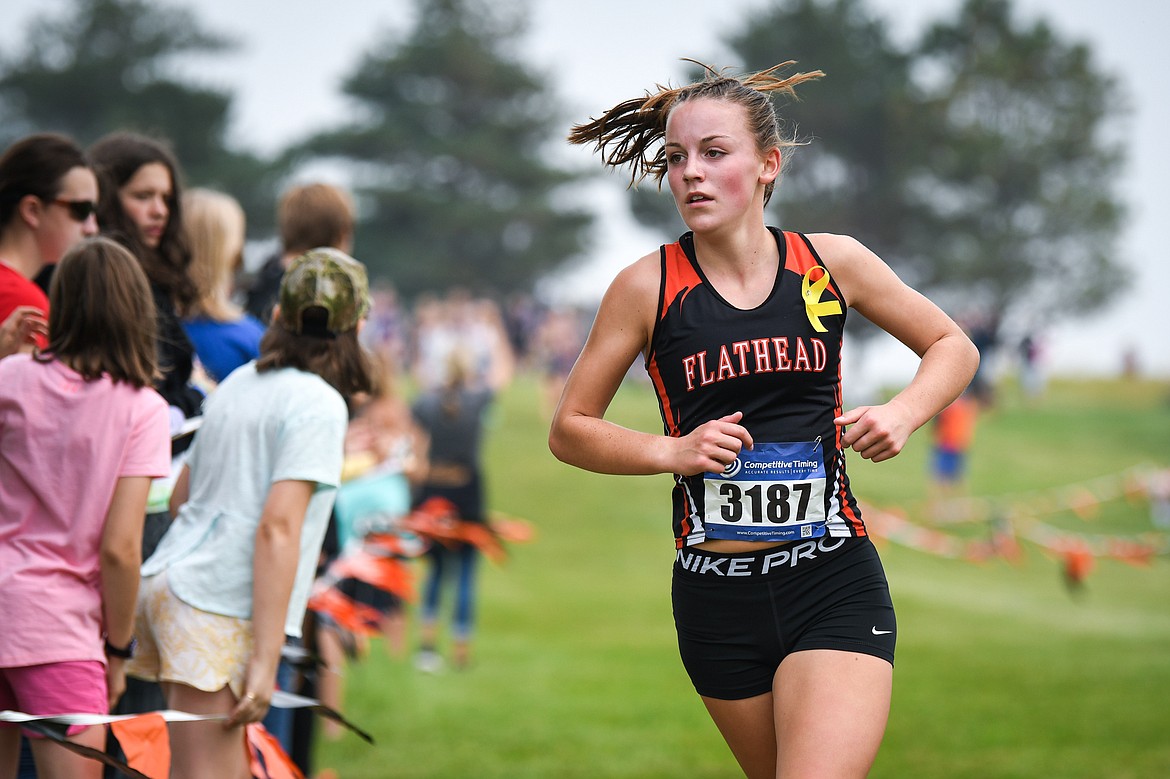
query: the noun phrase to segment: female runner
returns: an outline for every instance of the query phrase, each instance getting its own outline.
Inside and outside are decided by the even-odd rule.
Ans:
[[[883,737],[890,704],[896,626],[887,581],[845,474],[845,449],[877,463],[899,454],[911,433],[958,396],[974,374],[978,353],[957,325],[934,304],[904,284],[877,256],[847,235],[789,233],[765,225],[763,212],[794,140],[783,139],[769,93],[794,94],[794,87],[823,73],[776,74],[783,65],[744,78],[727,77],[709,69],[703,81],[633,99],[572,130],[571,143],[594,143],[609,167],[630,166],[633,183],[648,176],[666,180],[689,232],[622,270],[605,294],[590,336],[566,384],[549,433],[554,455],[583,469],[614,474],[674,473],[673,520],[677,550],[672,593],[680,653],[692,682],[747,777],[862,777],[869,771]],[[851,308],[885,330],[920,356],[918,372],[905,388],[885,404],[843,409],[840,366],[844,319]],[[627,368],[640,354],[657,393],[666,436],[630,430],[603,419]]]

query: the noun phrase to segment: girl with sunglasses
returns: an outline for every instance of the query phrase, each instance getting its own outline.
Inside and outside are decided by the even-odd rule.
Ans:
[[[14,349],[30,352],[34,346],[45,347],[49,302],[44,292],[33,281],[45,266],[57,263],[66,251],[84,237],[97,234],[98,228],[94,214],[98,195],[97,180],[83,151],[70,139],[61,135],[44,133],[28,136],[11,145],[0,158],[0,322],[6,323],[5,334],[16,333],[10,340],[6,338],[0,358]]]

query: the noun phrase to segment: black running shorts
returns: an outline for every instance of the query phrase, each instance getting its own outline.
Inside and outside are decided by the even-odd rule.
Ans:
[[[775,672],[786,655],[801,650],[824,649],[864,653],[893,662],[896,633],[895,615],[887,581],[877,552],[869,538],[835,538],[824,537],[742,554],[722,554],[693,549],[679,550],[673,572],[672,599],[681,659],[699,695],[731,701],[771,692]]]

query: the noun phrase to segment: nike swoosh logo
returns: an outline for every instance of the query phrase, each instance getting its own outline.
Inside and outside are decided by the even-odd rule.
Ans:
[[[893,633],[893,630],[878,630],[875,625],[871,630],[873,635],[884,635]]]

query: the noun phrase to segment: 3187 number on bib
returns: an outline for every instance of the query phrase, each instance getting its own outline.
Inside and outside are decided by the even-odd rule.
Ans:
[[[822,449],[818,441],[789,443],[757,443],[752,450],[746,450],[721,473],[704,474],[704,521],[707,538],[763,541],[782,541],[823,536],[826,517],[824,499],[826,481]]]

